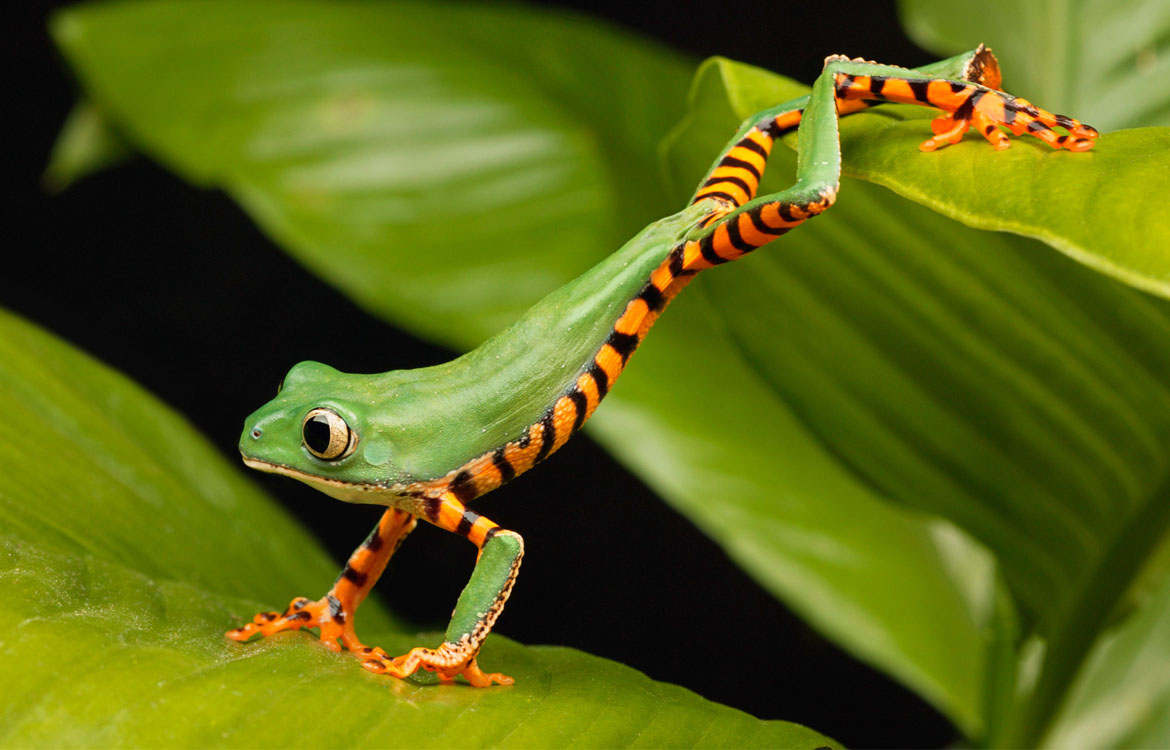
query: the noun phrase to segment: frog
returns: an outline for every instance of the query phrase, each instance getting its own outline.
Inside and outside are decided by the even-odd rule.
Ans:
[[[538,302],[510,326],[464,355],[439,365],[374,374],[345,373],[312,360],[296,364],[284,377],[275,397],[246,418],[238,447],[249,468],[297,479],[338,500],[386,507],[375,527],[352,554],[328,592],[317,600],[295,597],[283,612],[265,611],[225,635],[236,642],[304,628],[318,628],[321,643],[334,651],[349,650],[370,671],[402,680],[423,669],[447,684],[461,678],[474,687],[514,684],[510,676],[481,670],[477,657],[512,592],[524,554],[523,537],[467,507],[473,500],[515,479],[552,455],[579,431],[609,393],[665,307],[701,272],[742,258],[828,210],[836,201],[842,172],[838,119],[889,102],[920,105],[941,110],[920,150],[928,153],[959,142],[972,127],[997,151],[1010,146],[1010,136],[1032,135],[1055,149],[1081,152],[1090,149],[1100,134],[1094,128],[1003,92],[999,62],[983,44],[972,51],[913,70],[840,55],[829,56],[809,95],[776,105],[748,117],[715,159],[684,209],[650,224],[604,260]],[[420,519],[469,540],[478,550],[477,562],[458,600],[441,643],[394,656],[358,640],[354,617],[397,549]],[[796,182],[780,192],[756,195],[776,141],[794,130],[798,133]]]

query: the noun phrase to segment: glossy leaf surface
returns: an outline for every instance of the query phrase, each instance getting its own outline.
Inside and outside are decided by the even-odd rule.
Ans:
[[[396,681],[367,673],[348,654],[332,654],[304,634],[287,634],[249,645],[227,641],[222,632],[258,609],[280,607],[296,592],[309,593],[325,588],[337,570],[310,538],[175,415],[130,382],[54,338],[9,314],[0,312],[0,402],[5,404],[7,430],[21,439],[0,441],[0,657],[6,678],[0,682],[0,744],[7,746],[283,747],[300,746],[517,747],[559,745],[684,747],[695,746],[817,747],[834,744],[815,732],[784,722],[763,722],[617,664],[566,648],[526,648],[494,636],[485,648],[484,661],[507,666],[519,683],[512,688],[480,690]],[[360,633],[394,652],[439,639],[439,634],[409,634],[394,628],[375,601],[361,607]]]

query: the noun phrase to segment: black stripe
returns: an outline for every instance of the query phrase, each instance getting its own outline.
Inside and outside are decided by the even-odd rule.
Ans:
[[[970,120],[975,105],[982,97],[987,92],[983,89],[976,89],[965,99],[961,102],[952,115],[953,120]]]
[[[383,541],[380,535],[380,524],[374,528],[363,544],[364,547],[374,553],[382,547]]]
[[[424,512],[429,520],[433,522],[437,522],[439,515],[439,509],[441,505],[441,498],[437,496],[429,496],[424,499]]]
[[[884,88],[888,79],[883,76],[871,76],[870,78],[869,91],[874,95],[881,96]]]
[[[782,131],[777,122],[775,116],[766,121],[757,125],[756,124],[756,129],[767,135],[774,140],[780,135]]]
[[[607,394],[611,384],[606,373],[603,368],[594,361],[588,371],[595,381],[598,390],[599,400],[604,398]]]
[[[367,578],[366,574],[356,570],[347,564],[342,573],[342,577],[349,581],[359,588],[363,587],[366,584]]]
[[[661,311],[665,306],[666,300],[661,291],[652,283],[647,283],[639,293],[638,297],[645,301],[650,311],[657,313]]]
[[[757,248],[743,239],[738,224],[739,224],[738,217],[733,217],[725,221],[730,242],[733,246],[742,253],[748,253]]]
[[[786,202],[781,202],[778,206],[778,212],[782,219],[788,222],[793,222],[797,221],[791,212],[791,206],[793,205]]]
[[[753,210],[748,214],[758,232],[775,236],[781,236],[787,232],[789,228],[781,227],[772,227],[764,222],[762,218],[762,205],[760,208]]]
[[[484,546],[502,530],[501,528],[497,526],[490,529],[486,532],[483,544],[481,548]]]
[[[502,482],[505,483],[512,480],[516,475],[515,469],[507,458],[505,453],[506,447],[502,446],[492,452],[492,460],[494,465],[501,474]]]
[[[531,440],[531,433],[526,430],[522,436],[516,441],[517,447],[522,450],[527,448],[530,444]]]
[[[751,173],[758,182],[761,177],[761,173],[752,163],[730,156],[725,156],[720,162],[719,167],[726,167],[742,169]]]
[[[672,275],[677,278],[683,273],[683,264],[685,248],[685,244],[680,244],[673,249],[670,254],[668,268]]]
[[[728,262],[728,259],[723,258],[714,252],[713,241],[714,232],[698,240],[702,257],[708,261],[711,265],[716,265]]]
[[[338,616],[342,611],[342,607],[340,602],[336,597],[331,594],[327,595],[328,611],[331,618],[336,621],[338,620]]]
[[[722,183],[729,183],[738,186],[744,191],[746,195],[750,197],[753,191],[743,179],[732,176],[723,176],[719,177],[711,177],[702,187],[708,187],[718,185]]]
[[[1038,120],[1033,120],[1028,123],[1028,131],[1033,132],[1038,132],[1049,131],[1052,129]]]
[[[1004,104],[1004,124],[1010,126],[1014,121],[1020,109],[1013,102],[1005,101]]]
[[[548,456],[551,451],[556,440],[556,430],[554,420],[554,408],[549,409],[541,419],[542,431],[542,441],[535,462],[541,461]]]
[[[839,99],[844,99],[846,93],[855,81],[855,76],[848,74],[843,74],[837,73],[834,78],[836,97]],[[871,76],[871,87],[873,79]]]
[[[740,205],[738,199],[727,193],[720,191],[712,191],[697,196],[696,202],[710,198],[721,198],[737,206]]]
[[[738,142],[736,146],[745,148],[758,154],[766,160],[769,155],[768,151],[753,140],[747,137],[745,137]]]
[[[906,82],[912,93],[916,101],[926,104],[930,103],[928,97],[927,89],[929,84],[929,80],[920,80],[906,79]]]
[[[953,94],[960,94],[968,88],[969,84],[962,82],[954,81],[950,81],[950,86]]]
[[[1056,114],[1054,117],[1056,124],[1068,130],[1072,130],[1075,127],[1075,123],[1073,119],[1063,115]]]
[[[465,510],[454,532],[461,536],[466,537],[470,535],[473,526],[479,515],[469,510]]]
[[[628,360],[630,356],[640,343],[638,336],[634,334],[627,334],[616,331],[612,331],[607,339],[606,343],[615,349],[619,354],[624,365]]]
[[[465,503],[471,501],[478,495],[474,483],[472,474],[466,470],[462,470],[452,480],[448,488],[460,501]]]
[[[580,429],[585,420],[588,403],[587,398],[580,390],[575,389],[566,394],[573,403],[575,407],[576,416],[572,430],[574,433]]]

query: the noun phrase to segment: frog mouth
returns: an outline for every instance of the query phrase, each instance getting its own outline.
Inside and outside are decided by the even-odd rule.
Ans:
[[[242,460],[246,466],[263,472],[287,476],[309,485],[330,496],[347,502],[386,505],[391,504],[393,499],[401,496],[391,488],[377,484],[351,482],[310,474],[286,465],[273,463],[259,459],[242,456]]]

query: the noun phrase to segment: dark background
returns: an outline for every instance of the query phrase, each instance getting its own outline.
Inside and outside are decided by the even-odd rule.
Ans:
[[[48,39],[44,25],[54,2],[9,8],[11,41],[4,49],[12,85],[6,177],[17,194],[0,272],[0,302],[124,372],[181,412],[233,460],[243,417],[269,398],[287,367],[303,359],[318,359],[348,371],[378,371],[435,364],[451,355],[374,319],[291,261],[224,194],[193,189],[141,156],[51,197],[39,187],[51,144],[78,88]],[[910,692],[826,642],[736,568],[717,546],[585,437],[572,441],[545,465],[476,503],[477,510],[524,535],[528,546],[522,576],[496,631],[523,642],[569,645],[634,666],[656,679],[674,682],[763,718],[782,718],[808,725],[852,746],[942,746],[957,739],[948,722]],[[631,3],[600,14],[698,58],[720,53],[811,82],[825,55],[836,52],[914,67],[932,59],[909,42],[898,27],[892,1],[744,4],[736,15],[723,4]],[[475,557],[464,541],[422,526],[395,559],[379,588],[398,615],[440,631]],[[376,521],[378,509],[337,503],[296,482],[257,474],[252,476],[317,533],[340,564]],[[721,654],[757,644],[762,637],[776,647],[769,661],[748,672],[721,669]],[[260,342],[235,324],[246,317],[267,334]],[[322,579],[320,591],[289,591],[293,595],[320,596],[331,582]],[[595,12],[585,2],[555,4]],[[570,619],[585,600],[593,608]]]

